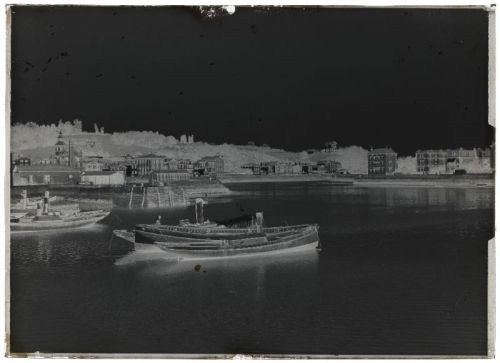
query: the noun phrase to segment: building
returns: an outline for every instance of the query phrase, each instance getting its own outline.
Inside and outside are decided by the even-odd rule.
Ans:
[[[491,172],[491,149],[481,149],[477,148],[471,149],[461,149],[418,150],[416,153],[417,167],[417,172],[424,175],[431,174],[454,174],[458,170],[462,170],[471,173],[486,173]]]
[[[82,152],[74,148],[70,139],[67,144],[63,139],[62,131],[59,131],[56,144],[54,146],[54,154],[50,158],[50,163],[56,165],[66,165],[70,167],[78,168],[81,167],[82,157]]]
[[[368,174],[377,175],[393,175],[396,169],[397,153],[390,148],[386,147],[386,148],[371,149],[368,154]]]
[[[194,166],[192,160],[188,159],[178,159],[177,161],[176,159],[177,166],[177,170],[186,170],[192,174],[193,172]]]
[[[224,171],[224,161],[222,157],[218,156],[208,156],[204,157],[195,163],[194,170],[198,175],[221,175]]]
[[[325,152],[334,152],[337,148],[338,145],[336,141],[330,141],[325,143]]]
[[[252,174],[256,175],[260,175],[260,165],[256,163],[249,163],[241,166],[242,169],[248,169],[252,171]]]
[[[102,185],[121,185],[125,184],[125,175],[123,171],[84,171],[81,176],[81,184]]]
[[[446,167],[448,156],[448,151],[444,150],[417,150],[416,155],[417,168],[417,172],[423,174],[442,174],[446,172]]]
[[[270,162],[261,162],[260,164],[252,163],[246,164],[241,167],[244,169],[250,169],[254,175],[262,175],[285,174],[298,174],[302,173],[302,169],[300,165],[295,163],[289,162],[283,162],[274,161]]]
[[[61,184],[77,184],[80,182],[81,174],[81,170],[62,165],[27,165],[23,166],[21,165],[15,167],[12,172],[12,186],[25,185],[38,185]]]
[[[282,173],[282,168],[280,164],[276,161],[272,161],[270,162],[261,162],[260,165],[260,174],[268,175],[271,174],[278,174]]]
[[[164,170],[168,170],[168,163],[170,159],[166,158],[163,156],[152,154],[148,154],[146,155],[139,156],[132,159],[132,172],[133,176],[145,176],[150,175],[153,171]]]
[[[17,158],[12,160],[12,166],[16,166],[23,165],[21,166],[31,165],[31,159],[29,158],[20,156],[20,157]]]
[[[318,166],[322,167],[322,170],[324,173],[331,174],[335,173],[342,168],[341,163],[337,161],[331,160],[323,160],[325,161],[320,161],[318,162]]]
[[[150,176],[150,180],[151,184],[156,185],[169,184],[167,183],[178,181],[183,181],[191,179],[193,175],[190,171],[186,170],[160,170],[156,171],[153,171]]]
[[[83,162],[83,170],[86,172],[90,172],[101,171],[105,168],[104,163],[99,160],[93,160],[89,161]]]

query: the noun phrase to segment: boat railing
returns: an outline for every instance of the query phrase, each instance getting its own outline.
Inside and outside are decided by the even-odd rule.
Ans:
[[[258,231],[256,226],[248,228],[213,228],[200,226],[192,227],[180,226],[158,225],[137,225],[142,229],[148,231],[172,231],[185,233],[204,234],[236,234],[257,233]],[[262,232],[267,233],[277,233],[291,230],[302,229],[313,226],[308,224],[300,224],[302,225],[297,225],[273,227],[266,227],[262,228]]]

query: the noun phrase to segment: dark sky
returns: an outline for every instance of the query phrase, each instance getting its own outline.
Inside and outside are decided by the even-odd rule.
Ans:
[[[487,123],[488,20],[486,11],[457,9],[307,9],[291,8],[264,10],[238,7],[234,15],[207,19],[191,8],[57,7],[18,7],[14,7],[12,37],[12,123],[32,121],[48,123],[79,118],[83,120],[85,129],[92,130],[95,121],[109,132],[132,130],[156,130],[167,135],[194,134],[197,140],[245,144],[250,140],[292,150],[320,148],[325,141],[336,140],[342,145],[391,146],[401,154],[413,154],[417,148],[433,148],[489,146],[494,133]]]

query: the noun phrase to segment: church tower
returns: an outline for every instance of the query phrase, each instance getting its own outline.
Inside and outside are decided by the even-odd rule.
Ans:
[[[66,144],[63,140],[62,131],[59,131],[58,140],[55,145],[55,157],[56,163],[62,165],[66,164],[67,153]]]

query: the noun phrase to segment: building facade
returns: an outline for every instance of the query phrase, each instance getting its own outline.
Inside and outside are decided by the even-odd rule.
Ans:
[[[164,170],[168,170],[168,161],[171,160],[163,156],[152,154],[145,155],[139,156],[132,159],[133,170],[134,176],[145,176],[150,175],[153,171]]]
[[[336,141],[330,141],[325,143],[325,149],[324,147],[325,152],[334,152],[337,148],[338,145]]]
[[[224,161],[222,157],[218,156],[208,156],[204,157],[195,163],[194,171],[200,175],[219,175],[224,173]]]
[[[85,184],[96,185],[121,185],[125,184],[125,176],[123,171],[86,171],[82,173],[81,179],[81,183]]]
[[[486,173],[491,172],[491,149],[481,149],[477,148],[471,149],[465,149],[461,148],[459,149],[419,150],[416,152],[417,172],[424,175],[433,174],[453,174],[458,171],[472,173]]]
[[[192,178],[193,174],[187,170],[159,170],[153,172],[150,177],[151,184],[156,185],[169,184],[167,183],[178,181],[184,181],[188,180]]]
[[[39,185],[62,184],[79,184],[81,177],[81,170],[62,165],[31,165],[29,166],[16,166],[12,172],[12,186],[25,185]]]
[[[83,162],[83,170],[86,172],[90,172],[103,171],[104,167],[104,163],[99,160],[93,160],[89,161]]]
[[[397,153],[390,148],[385,148],[371,149],[368,154],[368,174],[377,175],[393,175],[396,169]]]

